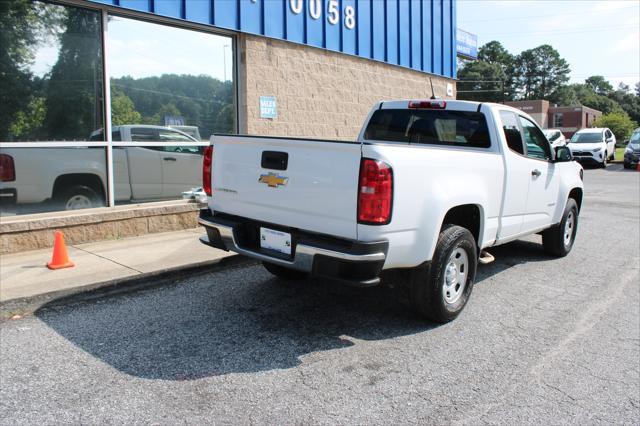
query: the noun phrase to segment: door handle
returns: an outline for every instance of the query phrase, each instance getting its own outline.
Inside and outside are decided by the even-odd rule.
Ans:
[[[531,173],[532,176],[537,177],[541,176],[542,172],[540,170],[536,169],[534,169]]]
[[[166,161],[175,161],[173,162],[177,161],[175,157],[163,157],[163,160]]]

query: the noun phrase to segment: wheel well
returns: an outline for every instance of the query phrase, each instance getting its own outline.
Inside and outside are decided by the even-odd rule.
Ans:
[[[55,197],[61,192],[68,188],[78,185],[86,186],[94,190],[99,195],[103,197],[104,195],[104,188],[100,177],[94,174],[67,174],[57,177],[53,187],[53,197]]]
[[[568,199],[569,198],[573,198],[576,202],[578,207],[578,211],[580,211],[583,197],[583,193],[581,189],[579,188],[575,188],[570,191]]]
[[[469,230],[473,236],[477,244],[479,244],[479,239],[481,215],[479,207],[477,205],[470,204],[466,205],[463,205],[452,208],[446,213],[442,226],[449,224],[457,225],[465,228]]]

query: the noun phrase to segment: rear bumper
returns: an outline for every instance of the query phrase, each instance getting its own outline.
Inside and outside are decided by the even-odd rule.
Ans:
[[[286,229],[280,226],[263,223],[235,216],[213,213],[208,209],[200,210],[199,224],[205,227],[208,236],[201,238],[201,242],[212,247],[241,254],[256,259],[316,275],[347,282],[354,285],[371,286],[379,284],[379,276],[385,262],[388,246],[388,241],[363,242],[331,237],[296,229]],[[290,233],[292,237],[292,253],[290,256],[259,248],[259,226],[264,226]]]

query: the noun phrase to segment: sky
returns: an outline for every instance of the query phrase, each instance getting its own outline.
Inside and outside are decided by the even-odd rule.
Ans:
[[[571,82],[584,82],[585,78],[594,75],[603,75],[616,87],[621,81],[632,87],[640,80],[640,0],[592,0],[588,1],[572,0],[457,0],[457,14],[458,28],[478,35],[478,46],[496,39],[513,54],[545,44],[551,44],[571,66]]]
[[[212,34],[155,24],[119,17],[111,17],[108,24],[108,53],[110,76],[116,78],[126,76],[138,78],[171,74],[208,75],[221,80],[231,80],[233,76],[233,56],[231,50],[231,38]],[[30,70],[41,77],[57,62],[60,46],[55,38],[51,38],[37,48],[35,61]]]
[[[182,29],[114,16],[109,22],[108,37],[110,75],[115,78],[129,75],[136,78],[169,74],[209,75],[220,80],[232,80],[233,56],[231,50],[231,38],[201,32]]]
[[[457,19],[459,28],[478,35],[479,46],[491,40],[498,40],[513,54],[547,43],[552,45],[571,65],[571,82],[582,82],[591,75],[604,75],[616,88],[620,81],[632,87],[640,80],[640,0],[457,0]],[[127,75],[137,78],[166,73],[205,74],[221,79],[232,79],[232,57],[229,38],[115,17],[110,20],[108,44],[111,76],[116,77]],[[38,48],[33,71],[40,75],[48,72],[57,59],[59,45],[55,44]]]

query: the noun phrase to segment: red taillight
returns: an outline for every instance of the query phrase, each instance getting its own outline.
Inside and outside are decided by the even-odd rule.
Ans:
[[[14,160],[10,155],[6,154],[0,154],[0,181],[4,182],[15,181],[15,171]]]
[[[213,146],[207,146],[204,151],[203,164],[203,172],[202,176],[203,182],[203,188],[205,192],[208,196],[212,195],[211,179],[213,156]]]
[[[446,109],[446,100],[441,100],[418,101],[410,101],[407,108],[418,109]]]
[[[382,161],[364,158],[361,162],[359,180],[358,203],[358,222],[366,224],[381,225],[389,223],[391,218],[392,201],[393,193],[393,175],[391,167]]]

